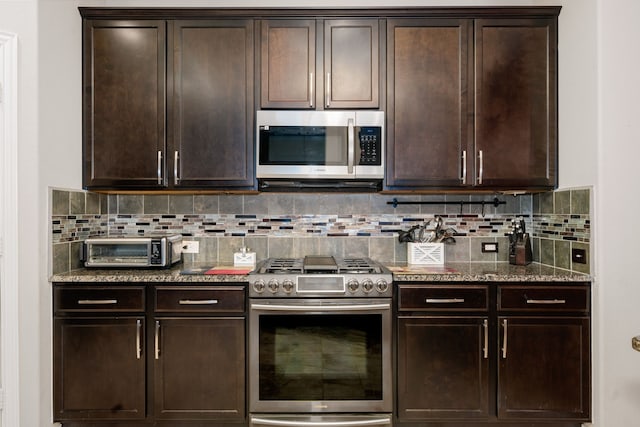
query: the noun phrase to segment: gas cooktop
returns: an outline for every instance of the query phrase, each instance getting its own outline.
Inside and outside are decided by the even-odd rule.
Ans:
[[[344,258],[329,256],[312,255],[301,258],[269,258],[259,263],[254,271],[249,274],[250,290],[250,296],[255,297],[386,297],[391,297],[392,273],[382,264],[365,257]]]
[[[255,270],[258,274],[285,274],[289,273],[306,274],[324,274],[328,273],[337,274],[343,273],[360,274],[378,274],[386,272],[384,266],[368,258],[337,258],[330,256],[307,256],[303,258],[269,258],[262,262]]]

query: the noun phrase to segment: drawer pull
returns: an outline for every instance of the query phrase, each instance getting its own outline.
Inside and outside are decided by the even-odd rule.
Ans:
[[[218,300],[214,299],[202,300],[190,300],[187,299],[183,300],[179,300],[179,304],[182,305],[213,305],[218,304]]]
[[[555,299],[551,300],[545,299],[527,299],[526,302],[528,304],[545,304],[549,305],[558,304],[565,304],[567,300],[561,299]]]
[[[466,299],[462,298],[428,298],[424,300],[426,301],[424,302],[429,303],[444,304],[449,303],[464,303]]]
[[[79,300],[76,302],[80,305],[111,305],[116,304],[118,303],[117,299],[92,300],[88,299],[83,299],[85,300]]]

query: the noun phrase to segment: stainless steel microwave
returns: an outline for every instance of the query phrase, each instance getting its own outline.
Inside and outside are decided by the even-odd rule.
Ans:
[[[257,112],[256,121],[257,125],[256,174],[258,180],[333,180],[337,182],[347,182],[351,180],[380,181],[384,178],[385,146],[384,111],[302,111],[262,110]]]
[[[123,237],[110,237],[90,238],[85,240],[81,252],[81,259],[86,267],[143,267],[147,268],[156,267],[168,267],[180,261],[182,253],[182,236],[178,234],[167,235]]]

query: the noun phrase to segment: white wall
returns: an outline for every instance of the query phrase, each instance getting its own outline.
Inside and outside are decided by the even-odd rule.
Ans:
[[[25,0],[23,1],[0,1],[0,28],[18,35],[18,153],[19,163],[18,168],[19,198],[17,207],[19,216],[18,233],[21,242],[12,248],[7,241],[7,250],[16,249],[18,253],[19,325],[19,350],[21,361],[19,369],[20,381],[20,417],[22,425],[39,425],[38,411],[32,411],[33,402],[39,400],[40,356],[40,321],[41,312],[39,305],[40,293],[37,285],[40,280],[38,267],[40,258],[36,250],[43,234],[39,226],[44,220],[38,196],[40,190],[38,184],[38,130],[37,39],[37,0]],[[27,244],[33,242],[34,246]]]
[[[640,40],[640,29],[635,18],[640,15],[640,3],[636,0],[598,0],[598,48],[600,57],[598,63],[599,98],[598,109],[599,126],[598,143],[599,165],[598,169],[597,232],[597,264],[599,311],[599,358],[597,367],[600,371],[601,387],[598,391],[601,399],[603,426],[624,426],[639,423],[640,411],[640,353],[633,351],[630,344],[631,336],[640,334],[640,286],[634,267],[638,264],[637,248],[640,232],[634,225],[640,211],[640,201],[638,187],[638,163],[636,159],[640,158],[640,104],[640,88],[637,83],[640,72],[640,50],[637,45]]]
[[[127,1],[55,0],[0,0],[0,28],[18,33],[20,37],[20,207],[20,230],[22,241],[30,243],[20,249],[21,347],[22,426],[48,426],[51,418],[51,295],[48,282],[48,187],[81,188],[81,43],[79,6],[228,6],[233,7],[300,6],[404,6],[563,5],[560,20],[560,109],[560,188],[595,185],[598,202],[596,216],[597,257],[594,261],[598,276],[595,310],[598,346],[594,355],[597,376],[594,391],[597,400],[596,427],[626,427],[630,417],[639,415],[640,402],[639,355],[630,351],[630,335],[640,334],[639,312],[630,305],[638,299],[638,289],[628,268],[633,265],[631,239],[619,239],[619,230],[611,230],[623,219],[630,228],[635,201],[626,208],[620,201],[634,194],[631,145],[638,142],[637,131],[633,129],[634,74],[638,76],[638,60],[628,58],[640,36],[632,19],[640,12],[635,0],[494,0],[418,0],[410,1],[378,0],[285,1],[235,0],[222,1],[134,0]],[[598,62],[596,41],[600,43],[603,58]],[[602,84],[600,92],[596,91],[598,81]],[[599,38],[596,23],[602,27]],[[600,377],[607,377],[600,388]],[[629,255],[621,253],[626,248]]]

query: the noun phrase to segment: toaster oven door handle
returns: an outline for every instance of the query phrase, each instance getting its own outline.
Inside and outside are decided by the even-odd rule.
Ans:
[[[353,420],[335,421],[331,420],[323,421],[286,420],[282,419],[274,419],[251,417],[252,424],[259,424],[268,426],[291,427],[350,427],[367,426],[390,425],[390,421],[389,418],[378,418],[359,420]]]

